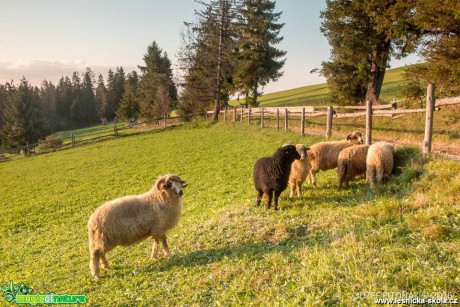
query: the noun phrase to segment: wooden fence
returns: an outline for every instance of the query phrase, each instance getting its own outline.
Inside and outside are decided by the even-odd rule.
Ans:
[[[431,143],[433,127],[433,111],[440,110],[440,106],[460,104],[460,97],[446,98],[435,100],[434,93],[434,85],[429,85],[427,91],[427,99],[426,108],[410,109],[398,109],[396,101],[387,105],[378,105],[374,106],[369,102],[364,106],[308,106],[286,107],[234,108],[221,110],[219,116],[220,120],[252,124],[251,122],[258,119],[261,127],[268,127],[268,121],[274,121],[274,128],[289,130],[291,120],[300,120],[300,134],[305,135],[305,123],[307,117],[326,117],[325,137],[331,138],[334,118],[345,118],[366,117],[366,143],[371,144],[372,118],[378,116],[383,116],[396,118],[405,114],[426,112],[425,136],[422,146],[424,154],[429,154],[431,150]],[[163,116],[147,122],[115,124],[93,133],[74,135],[64,138],[50,140],[0,151],[0,158],[6,154],[18,154],[22,152],[26,155],[35,152],[37,147],[48,148],[45,152],[67,147],[73,147],[83,143],[92,142],[107,138],[120,136],[120,132],[130,129],[140,131],[143,127],[150,128],[164,129],[169,126],[182,123],[186,120],[191,121],[197,117],[211,120],[214,111],[206,111],[208,112],[190,114],[180,117],[173,117]]]

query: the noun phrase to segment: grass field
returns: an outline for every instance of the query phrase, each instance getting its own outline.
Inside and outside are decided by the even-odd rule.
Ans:
[[[259,98],[260,106],[326,106],[331,105],[330,91],[326,83],[314,85],[301,87],[279,92],[264,94]],[[381,92],[380,99],[384,102],[388,103],[398,98],[399,92],[404,83],[403,74],[404,67],[392,69],[386,71],[385,77]],[[239,106],[239,101],[233,101],[229,103],[234,106]]]
[[[318,189],[307,188],[302,199],[289,200],[287,191],[281,195],[279,213],[255,207],[256,193],[252,185],[252,167],[257,158],[272,154],[277,146],[286,143],[314,143],[321,139],[243,125],[191,123],[182,127],[125,137],[42,155],[0,163],[2,182],[0,186],[1,284],[23,282],[37,293],[57,293],[86,294],[90,306],[160,305],[164,306],[203,305],[308,306],[372,304],[376,292],[409,292],[444,297],[449,293],[458,298],[460,291],[460,164],[435,157],[422,167],[417,149],[403,148],[398,151],[408,159],[401,175],[393,178],[389,184],[375,192],[370,191],[363,179],[354,182],[349,190],[338,191],[335,170],[318,174]],[[168,236],[173,259],[153,261],[149,258],[152,242],[148,240],[129,248],[119,247],[107,255],[112,269],[103,272],[97,282],[90,276],[86,223],[95,208],[106,201],[124,195],[141,193],[150,188],[156,177],[169,172],[179,174],[189,185],[185,190],[182,221]],[[0,306],[6,303],[2,296]]]

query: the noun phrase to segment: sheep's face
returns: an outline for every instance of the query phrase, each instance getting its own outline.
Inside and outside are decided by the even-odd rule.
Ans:
[[[167,174],[157,179],[156,186],[158,190],[163,190],[172,192],[175,196],[181,197],[183,194],[183,189],[188,185],[183,181],[181,180],[178,175],[174,174]]]
[[[301,160],[305,160],[307,157],[308,159],[307,152],[309,149],[309,148],[302,144],[297,144],[296,147],[297,152],[300,154],[300,158]]]
[[[289,158],[290,160],[294,160],[299,159],[302,157],[296,149],[296,146],[292,145],[284,145],[282,148],[284,156]]]
[[[347,136],[347,140],[353,142],[351,143],[359,144],[363,144],[363,138],[361,133],[357,131],[355,131]]]

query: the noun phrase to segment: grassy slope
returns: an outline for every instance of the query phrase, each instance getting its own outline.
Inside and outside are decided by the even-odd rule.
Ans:
[[[265,129],[221,123],[211,127],[195,124],[169,130],[122,138],[0,164],[2,182],[0,186],[1,228],[0,262],[1,284],[10,281],[21,282],[41,293],[87,293],[90,305],[105,306],[119,304],[203,305],[232,304],[279,305],[353,303],[359,291],[459,292],[460,196],[460,164],[450,161],[437,159],[429,163],[419,180],[420,170],[416,165],[407,166],[403,174],[376,193],[370,191],[363,180],[353,183],[350,190],[337,191],[335,170],[318,175],[319,189],[307,189],[304,199],[289,201],[286,192],[281,195],[281,212],[267,211],[254,207],[255,192],[252,186],[252,166],[258,157],[271,154],[277,146],[286,142],[311,144],[319,139]],[[155,262],[149,259],[151,244],[149,240],[129,248],[119,247],[107,256],[113,267],[96,282],[89,275],[86,223],[93,210],[103,202],[123,195],[140,193],[148,190],[156,177],[167,172],[177,173],[188,182],[181,225],[170,232],[169,240],[173,257]]]
[[[322,84],[307,86],[279,92],[266,94],[259,98],[260,106],[301,106],[330,105],[330,91],[326,83]],[[380,99],[385,102],[389,102],[397,97],[403,81],[402,74],[404,67],[392,69],[387,71],[385,75],[384,83],[382,87]],[[229,104],[238,105],[237,101],[233,101]]]

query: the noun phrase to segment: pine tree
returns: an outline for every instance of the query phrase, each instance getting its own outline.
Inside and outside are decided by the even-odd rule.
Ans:
[[[3,146],[9,148],[22,146],[35,143],[41,138],[45,136],[48,132],[45,121],[42,116],[40,109],[40,99],[38,93],[38,88],[33,88],[23,76],[18,87],[7,84],[8,90],[8,101],[4,110],[3,118],[4,120],[4,126],[0,132],[0,136]]]
[[[278,22],[282,12],[275,12],[275,1],[263,0],[243,0],[243,7],[241,10],[239,48],[238,68],[235,77],[235,82],[237,87],[246,98],[246,102],[254,106],[258,105],[257,99],[262,93],[259,87],[263,87],[271,81],[275,81],[284,74],[280,71],[284,65],[286,52],[278,49],[274,46],[282,41],[283,37],[279,35],[284,24]]]
[[[328,0],[326,10],[321,13],[323,20],[321,30],[327,37],[332,48],[330,61],[322,63],[322,68],[321,72],[327,79],[332,91],[334,99],[341,99],[336,103],[348,103],[366,100],[377,102],[379,98],[381,88],[390,57],[394,56],[399,58],[413,52],[418,42],[417,29],[413,24],[413,0],[353,0]]]
[[[460,81],[460,16],[457,2],[448,0],[435,1],[421,0],[417,0],[415,7],[414,24],[419,28],[421,41],[420,55],[425,59],[424,63],[413,66],[406,69],[406,75],[410,81],[410,84],[417,83],[421,83],[425,89],[428,82],[436,84],[437,96],[456,96],[460,94],[460,89],[458,85]]]
[[[137,99],[137,88],[139,81],[139,79],[136,71],[133,71],[127,75],[127,79],[124,86],[125,90],[120,104],[118,109],[116,113],[118,117],[126,120],[130,120],[132,118],[138,118],[140,110],[139,103]]]
[[[176,105],[177,97],[177,90],[173,80],[171,64],[166,52],[163,52],[154,41],[147,49],[147,52],[144,57],[145,66],[138,66],[142,74],[140,77],[138,88],[138,99],[140,107],[140,115],[144,118],[149,120],[166,115]],[[164,106],[160,105],[164,99],[159,99],[158,94],[158,88],[163,87],[166,91],[170,101],[169,106],[166,111]]]

